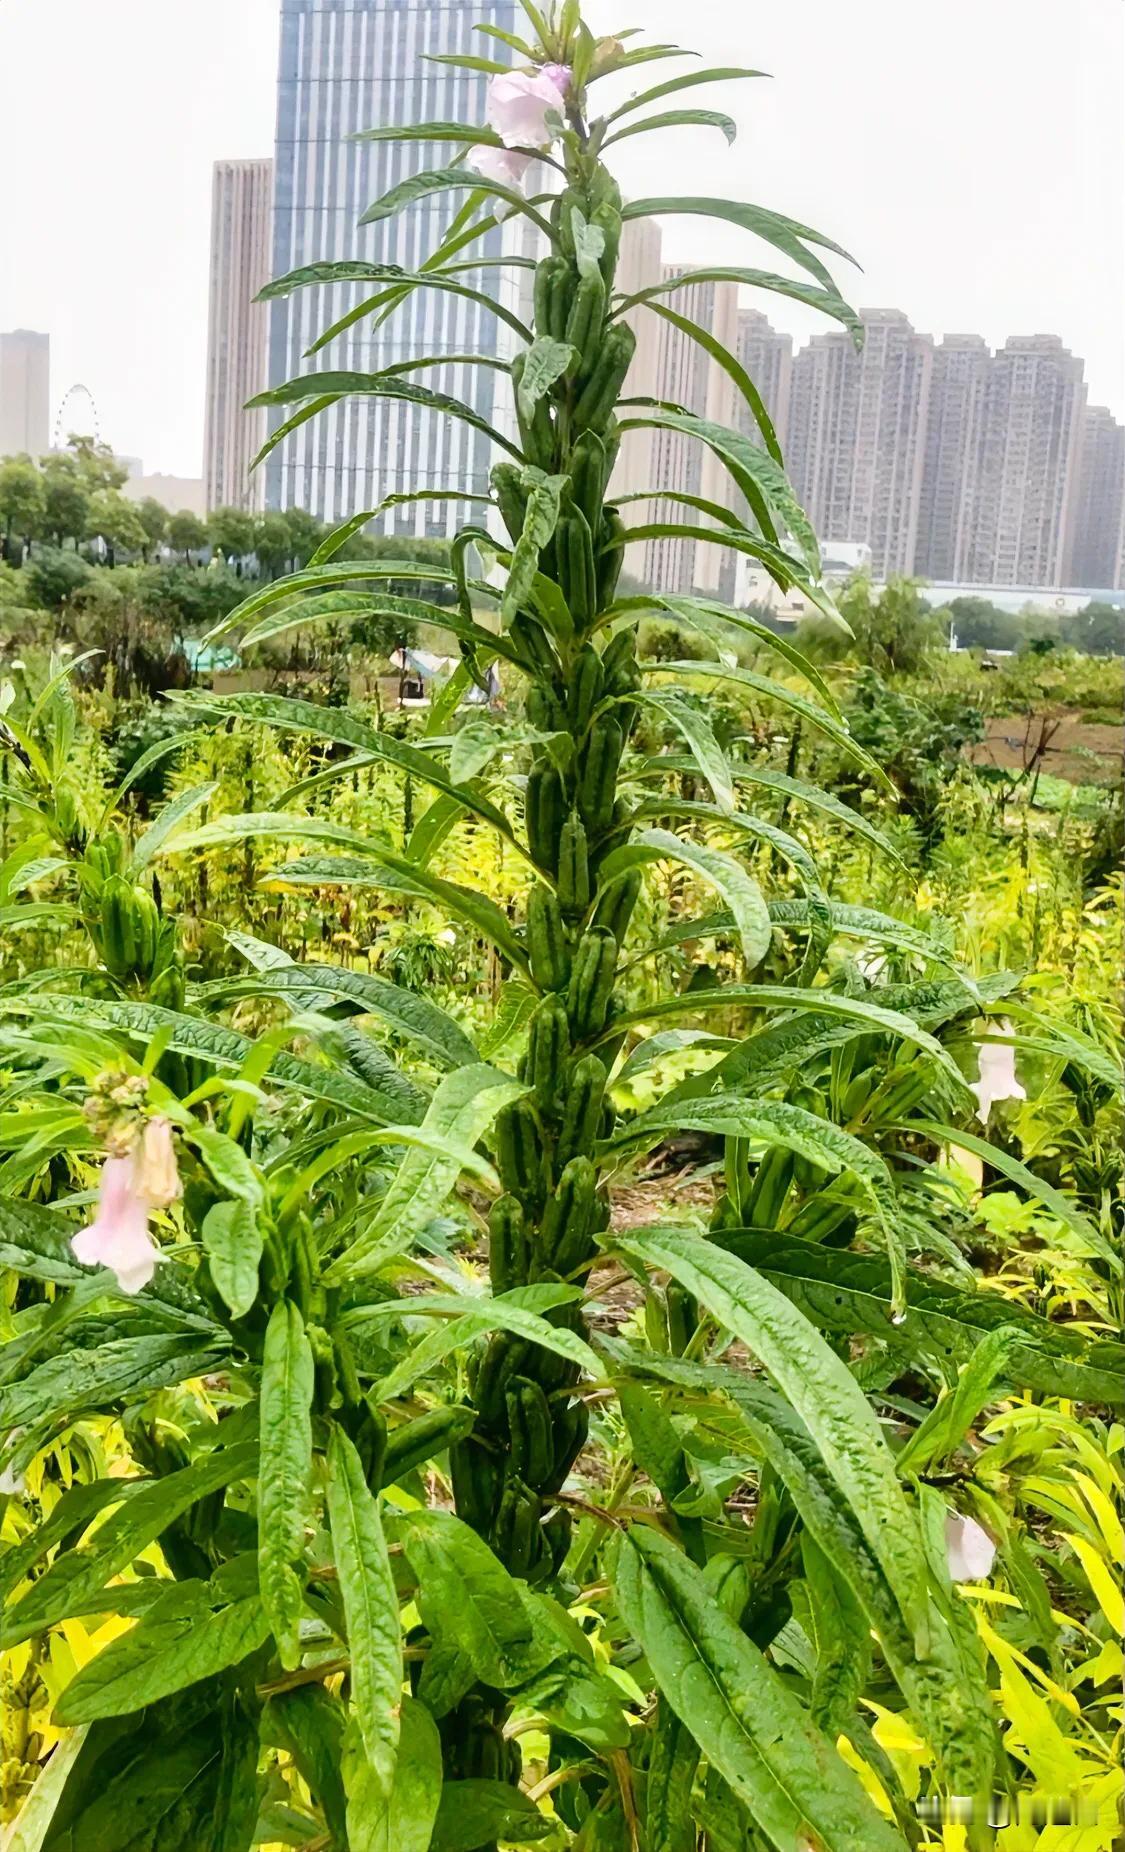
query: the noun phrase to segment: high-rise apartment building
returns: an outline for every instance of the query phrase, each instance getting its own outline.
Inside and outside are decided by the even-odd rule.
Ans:
[[[1122,555],[1125,544],[1125,429],[1104,406],[1085,408],[1078,490],[1073,507],[1073,531],[1070,550],[1068,582],[1091,589],[1114,589],[1123,585]]]
[[[993,357],[983,337],[973,334],[948,334],[934,350],[925,444],[918,530],[913,570],[928,580],[959,582],[966,578],[973,540],[980,483],[982,433]]]
[[[413,270],[437,246],[466,197],[460,190],[435,193],[368,227],[357,224],[366,208],[409,175],[448,165],[450,146],[348,140],[368,128],[432,120],[483,121],[487,76],[426,60],[471,49],[474,23],[516,30],[514,0],[301,0],[282,0],[275,175],[273,274],[317,261],[359,259]],[[490,439],[462,420],[402,401],[352,395],[332,405],[290,435],[268,460],[267,501],[272,508],[298,504],[324,519],[340,519],[397,493],[428,487],[485,491],[490,463]],[[438,290],[418,288],[384,322],[367,313],[350,324],[310,363],[302,356],[319,334],[378,292],[378,285],[345,283],[301,290],[271,306],[268,371],[271,386],[315,367],[373,372],[416,356],[498,354],[498,320],[486,306]],[[492,417],[496,370],[460,359],[428,370],[414,382],[448,393]],[[458,523],[464,505],[422,502],[388,512],[386,531],[442,535]],[[472,247],[483,267],[501,255],[500,230]]]
[[[1072,509],[1078,495],[1085,388],[1082,361],[1071,355],[1057,336],[1040,334],[1011,338],[992,360],[983,419],[979,491],[967,575],[973,582],[1021,586],[1059,586],[1070,582],[1068,547],[1072,534]]]
[[[647,475],[658,496],[645,506],[647,522],[674,521],[691,526],[709,526],[707,519],[676,499],[676,495],[695,495],[733,508],[738,497],[724,466],[697,437],[659,427],[651,433]],[[736,393],[729,376],[714,363],[704,347],[667,321],[660,320],[656,357],[656,397],[712,421],[730,426],[736,417]],[[732,557],[716,546],[676,535],[646,540],[641,571],[646,585],[667,592],[687,592],[694,586],[720,592],[732,576]],[[679,315],[711,332],[728,349],[737,344],[738,290],[733,283],[693,282],[676,291],[671,300]],[[670,280],[683,273],[680,267],[664,266],[665,279]]]
[[[933,353],[932,338],[918,333],[899,310],[862,310],[865,339],[861,353],[844,331],[815,336],[797,356],[793,366],[787,452],[789,476],[821,539],[866,542],[871,548],[873,573],[878,577],[912,570],[916,542]]]
[[[784,450],[789,413],[793,360],[792,336],[774,329],[765,315],[756,309],[739,308],[738,320],[737,358],[757,389],[781,445]],[[760,428],[745,400],[737,396],[737,427],[762,445]]]
[[[269,311],[255,299],[271,275],[273,164],[269,159],[216,161],[213,173],[208,342],[205,419],[204,478],[207,509],[225,506],[258,509],[264,505],[265,477],[261,468],[252,475],[249,468],[267,433],[264,409],[246,410],[247,401],[266,386]]]
[[[50,413],[50,339],[47,333],[20,329],[0,334],[0,458],[25,453],[37,458],[48,450],[50,439],[49,423]]]

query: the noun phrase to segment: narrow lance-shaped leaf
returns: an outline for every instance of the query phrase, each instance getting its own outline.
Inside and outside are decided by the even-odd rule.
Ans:
[[[661,1693],[745,1807],[749,1818],[780,1852],[790,1852],[803,1838],[829,1852],[905,1852],[900,1836],[876,1810],[857,1777],[806,1716],[796,1698],[715,1599],[711,1584],[666,1538],[637,1525],[617,1547],[613,1576],[626,1621],[641,1643]]]
[[[655,709],[673,724],[686,740],[698,769],[709,784],[720,810],[729,813],[735,808],[735,795],[731,771],[725,755],[702,709],[680,690],[669,687],[656,687],[643,692],[644,705]]]
[[[305,1534],[312,1469],[311,1407],[314,1384],[314,1366],[311,1346],[298,1307],[283,1299],[275,1305],[267,1328],[262,1367],[260,1456],[258,1490],[259,1573],[262,1599],[284,1667],[291,1670],[300,1662],[299,1624],[304,1602],[304,1564]]]
[[[11,1647],[66,1618],[77,1607],[97,1594],[159,1538],[165,1529],[202,1498],[257,1471],[258,1448],[250,1443],[216,1450],[193,1464],[132,1492],[119,1509],[95,1531],[86,1545],[59,1556],[20,1600],[6,1607],[0,1639],[3,1648]]]
[[[384,1264],[386,1260],[408,1250],[417,1235],[434,1216],[454,1186],[461,1169],[461,1159],[424,1148],[407,1151],[375,1217],[359,1239],[332,1263],[324,1278],[330,1283],[339,1283]],[[471,1149],[504,1106],[522,1095],[525,1089],[517,1082],[482,1063],[450,1073],[437,1090],[423,1121],[423,1131],[459,1149]]]
[[[183,1584],[160,1596],[131,1631],[113,1642],[80,1670],[58,1699],[55,1715],[60,1722],[71,1724],[130,1714],[239,1663],[265,1643],[270,1626],[257,1595],[213,1609],[198,1585]]]
[[[403,1672],[398,1599],[376,1499],[369,1490],[357,1450],[341,1429],[333,1427],[328,1450],[327,1504],[337,1572],[348,1633],[351,1693],[367,1755],[381,1793],[391,1793],[398,1745]]]
[[[917,1522],[904,1497],[875,1416],[854,1376],[808,1320],[761,1274],[732,1255],[681,1230],[651,1229],[615,1237],[615,1245],[636,1261],[667,1270],[757,1355],[809,1428],[835,1480],[847,1498],[901,1606],[922,1657],[928,1652],[930,1627],[927,1569]]]
[[[603,866],[605,880],[611,879],[615,873],[647,861],[672,859],[691,870],[700,880],[717,891],[729,906],[736,925],[747,970],[752,972],[769,950],[771,929],[766,906],[757,883],[731,854],[677,836],[661,828],[641,831],[632,843],[610,853]]]

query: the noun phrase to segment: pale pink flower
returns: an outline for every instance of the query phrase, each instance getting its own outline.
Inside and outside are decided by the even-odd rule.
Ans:
[[[487,120],[507,148],[545,147],[552,138],[547,120],[548,112],[558,112],[569,81],[564,86],[559,79],[565,67],[554,66],[534,73],[519,71],[506,72],[492,77],[488,89]]]
[[[557,88],[561,97],[565,99],[571,87],[573,73],[569,67],[559,64],[548,64],[542,68],[542,75],[548,78]]]
[[[1006,1043],[981,1043],[979,1050],[979,1080],[970,1085],[978,1100],[977,1118],[987,1126],[992,1105],[1009,1099],[1022,1100],[1027,1098],[1025,1090],[1016,1077],[1014,1047]],[[1012,1024],[1004,1023],[999,1026],[1004,1033],[1012,1033]]]
[[[532,161],[533,156],[503,147],[482,145],[475,148],[469,156],[470,165],[485,179],[501,184],[518,188],[522,186],[526,172]]]
[[[950,1511],[946,1518],[945,1533],[950,1576],[955,1581],[974,1581],[987,1578],[991,1572],[996,1553],[996,1547],[991,1537],[974,1519]]]
[[[167,1118],[160,1116],[146,1122],[136,1158],[136,1187],[152,1208],[166,1208],[182,1197],[182,1187],[178,1171],[171,1125]]]
[[[73,1237],[70,1244],[77,1260],[90,1267],[105,1266],[115,1273],[121,1291],[132,1295],[138,1292],[152,1280],[160,1251],[149,1235],[148,1224],[152,1201],[139,1190],[138,1173],[139,1147],[126,1157],[108,1157],[103,1165],[97,1215],[92,1223]]]

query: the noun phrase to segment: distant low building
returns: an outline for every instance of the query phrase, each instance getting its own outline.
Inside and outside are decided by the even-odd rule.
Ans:
[[[1100,588],[1052,588],[973,583],[932,582],[922,584],[922,594],[931,609],[941,608],[960,598],[979,600],[1010,614],[1045,613],[1060,616],[1079,613],[1092,603],[1110,605],[1125,612],[1125,590]]]
[[[188,512],[203,518],[206,513],[204,484],[202,478],[186,478],[164,473],[130,475],[122,487],[121,493],[129,500],[140,502],[151,497],[172,513]]]

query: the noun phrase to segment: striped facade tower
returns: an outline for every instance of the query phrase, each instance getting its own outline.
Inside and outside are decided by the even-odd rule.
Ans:
[[[371,227],[357,225],[367,207],[408,175],[449,165],[451,145],[349,141],[363,129],[431,120],[478,122],[484,119],[487,76],[427,60],[443,54],[496,53],[496,42],[474,41],[474,23],[516,30],[514,0],[282,0],[275,171],[273,266],[275,276],[315,261],[361,259],[413,269],[436,248],[466,196],[464,192],[438,193]],[[327,521],[339,521],[394,494],[431,486],[486,491],[491,457],[490,439],[459,420],[404,403],[352,397],[331,406],[288,437],[269,458],[266,500],[273,509],[296,505]],[[498,322],[485,307],[452,295],[421,288],[379,327],[366,315],[309,361],[303,355],[318,335],[377,289],[352,284],[302,290],[271,306],[268,377],[272,386],[314,367],[372,372],[415,356],[498,354]],[[497,387],[495,369],[459,362],[421,372],[416,382],[461,398],[491,420]],[[380,525],[387,532],[421,537],[448,535],[464,518],[464,504],[418,503],[390,511]],[[485,265],[501,256],[499,231],[472,248]],[[462,280],[489,289],[500,273],[486,268]]]

